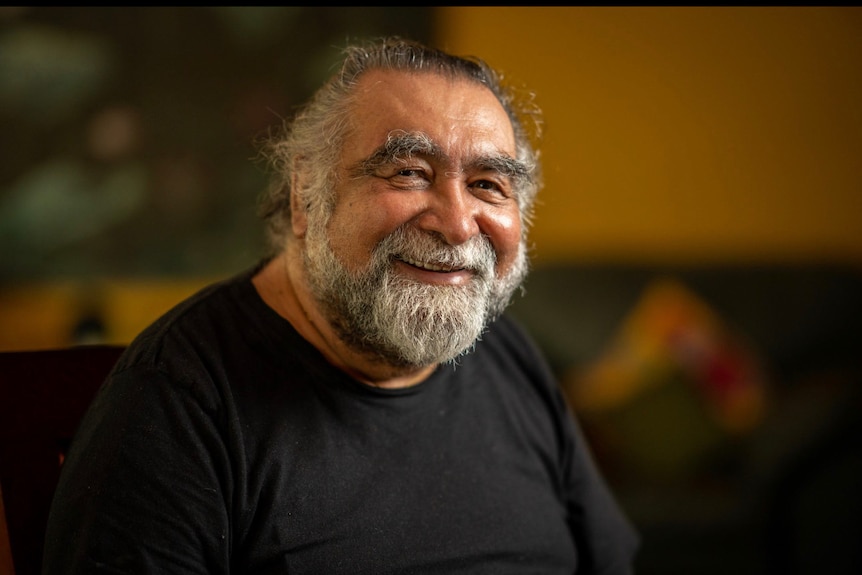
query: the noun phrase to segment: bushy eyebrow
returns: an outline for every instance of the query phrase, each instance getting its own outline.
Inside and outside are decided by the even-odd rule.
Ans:
[[[349,169],[350,177],[359,177],[373,175],[380,167],[391,164],[403,162],[415,155],[419,155],[446,160],[446,155],[440,147],[425,134],[421,132],[396,131],[389,134],[386,141],[366,158]],[[465,168],[471,171],[491,171],[496,172],[517,182],[529,180],[531,176],[531,171],[527,164],[505,154],[491,154],[474,157],[469,161]]]
[[[527,165],[521,161],[504,154],[480,156],[469,162],[467,169],[478,171],[494,171],[513,180],[520,181],[525,180],[530,178],[531,171]]]
[[[441,148],[430,139],[427,135],[420,132],[409,132],[397,131],[389,134],[386,141],[370,155],[349,169],[351,177],[359,177],[372,175],[382,166],[405,161],[415,155],[420,155],[441,158],[446,157]]]

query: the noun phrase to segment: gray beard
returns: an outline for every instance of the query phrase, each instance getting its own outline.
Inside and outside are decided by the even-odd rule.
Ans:
[[[388,236],[376,247],[366,268],[358,273],[349,272],[332,250],[325,227],[310,225],[307,231],[304,254],[304,265],[312,291],[339,337],[353,349],[368,356],[378,358],[395,367],[421,367],[454,361],[472,349],[489,322],[501,314],[526,275],[527,265],[525,242],[521,241],[517,263],[510,273],[500,279],[495,276],[496,256],[488,237],[480,236],[461,246],[450,246],[436,236],[407,225],[401,227]],[[410,259],[472,270],[473,276],[467,285],[457,286],[425,284],[400,275],[395,271],[396,261],[402,256]]]

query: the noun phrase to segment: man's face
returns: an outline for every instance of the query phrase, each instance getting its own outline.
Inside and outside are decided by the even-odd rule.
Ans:
[[[393,365],[424,366],[451,360],[471,347],[490,318],[500,312],[524,277],[527,265],[517,193],[517,178],[526,177],[524,167],[515,160],[515,139],[507,114],[491,92],[478,84],[427,73],[410,74],[392,71],[370,71],[359,79],[351,128],[344,144],[331,214],[310,214],[305,241],[305,263],[312,289],[341,337],[354,347],[374,353]]]

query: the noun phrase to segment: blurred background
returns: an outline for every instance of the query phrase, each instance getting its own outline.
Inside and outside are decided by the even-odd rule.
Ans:
[[[862,439],[859,396],[862,321],[862,9],[855,7],[426,7],[402,8],[216,7],[100,8],[0,7],[0,350],[39,349],[98,342],[125,344],[156,317],[203,285],[254,265],[265,248],[255,202],[266,181],[255,143],[283,121],[328,76],[346,40],[393,33],[416,38],[463,55],[478,55],[504,71],[511,82],[533,90],[546,116],[542,146],[546,178],[533,231],[534,272],[512,310],[541,344],[594,446],[596,457],[645,540],[637,571],[642,574],[862,573]]]

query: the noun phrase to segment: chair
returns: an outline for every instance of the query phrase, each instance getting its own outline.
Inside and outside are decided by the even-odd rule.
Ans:
[[[51,350],[0,352],[0,575],[37,575],[41,572],[42,556],[47,518],[65,452],[80,420],[106,376],[124,349],[118,346],[90,345]]]

